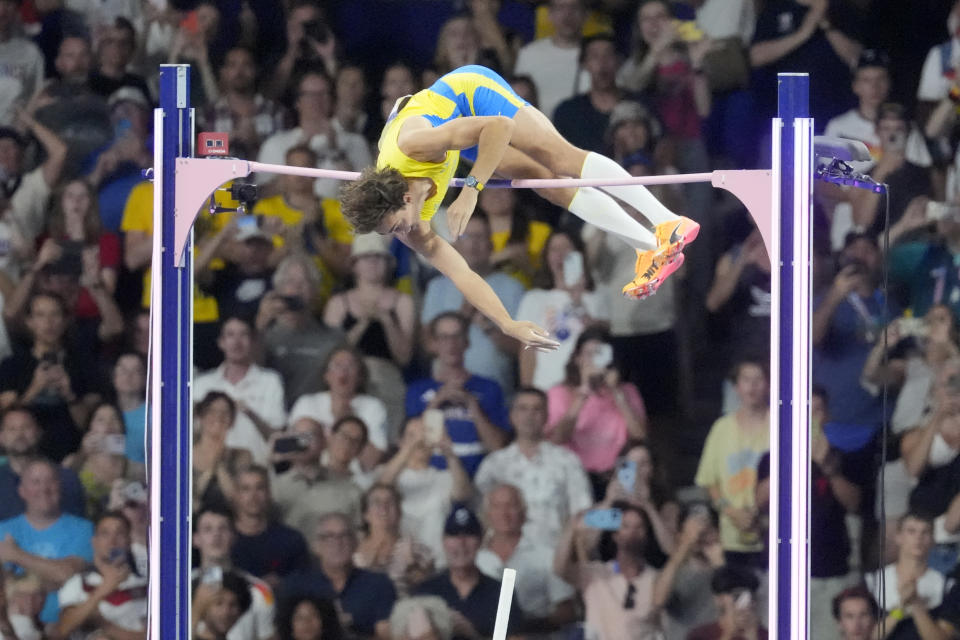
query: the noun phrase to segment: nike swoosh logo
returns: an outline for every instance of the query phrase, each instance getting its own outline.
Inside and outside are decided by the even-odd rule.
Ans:
[[[682,225],[682,222],[679,222],[671,234],[669,241],[670,244],[674,244],[679,242],[682,240],[682,236],[678,235],[678,231]]]

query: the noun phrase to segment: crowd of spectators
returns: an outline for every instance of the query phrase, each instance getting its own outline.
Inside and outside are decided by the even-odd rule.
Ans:
[[[141,171],[151,165],[159,63],[189,63],[198,131],[228,132],[233,156],[296,166],[359,170],[374,161],[379,131],[396,100],[466,63],[492,67],[578,146],[610,156],[635,176],[766,166],[777,71],[809,72],[816,130],[864,141],[874,159],[855,168],[889,185],[889,202],[872,192],[815,184],[810,638],[960,639],[960,79],[960,3],[953,0],[341,0],[0,0],[0,639],[146,639],[148,414],[146,397],[154,188]],[[340,213],[337,181],[257,174],[258,194],[241,202],[218,190],[219,213],[198,217],[194,253],[193,635],[199,640],[478,640],[491,637],[503,567],[519,570],[509,635],[598,640],[758,640],[766,637],[768,579],[770,261],[755,225],[740,204],[702,184],[653,188],[661,202],[704,227],[683,268],[646,301],[625,300],[618,288],[633,275],[633,250],[524,191],[486,190],[455,247],[516,318],[540,323],[561,345],[555,352],[523,351],[412,252],[391,237],[355,235]]]

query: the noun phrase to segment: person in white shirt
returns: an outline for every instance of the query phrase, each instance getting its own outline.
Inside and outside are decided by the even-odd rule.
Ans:
[[[401,497],[401,530],[432,550],[441,549],[444,519],[454,503],[464,503],[473,496],[473,487],[460,459],[453,451],[453,446],[448,435],[444,435],[438,443],[428,442],[422,417],[416,417],[406,421],[399,449],[393,457],[378,469],[376,483],[394,486]],[[438,448],[446,461],[446,469],[439,469],[429,464],[434,450]],[[439,553],[435,563],[440,567],[446,559]]]
[[[331,436],[333,423],[350,414],[360,418],[368,430],[366,443],[359,457],[360,466],[365,470],[372,469],[381,459],[388,447],[387,434],[387,414],[385,404],[377,397],[364,393],[369,374],[362,356],[356,349],[347,345],[342,345],[331,352],[324,366],[323,380],[328,390],[301,396],[294,403],[290,413],[289,424],[294,425],[302,421],[309,421],[322,426],[327,437]]]
[[[41,89],[44,82],[44,61],[41,50],[30,40],[19,35],[18,16],[20,3],[16,0],[0,0],[0,125],[9,125],[13,123],[17,104],[31,100]]]
[[[298,118],[298,126],[292,129],[281,131],[267,138],[261,146],[258,160],[264,163],[283,164],[287,150],[301,144],[307,144],[319,157],[317,168],[347,170],[359,170],[372,164],[372,157],[367,142],[361,135],[344,130],[337,120],[333,119],[333,83],[326,74],[318,70],[311,70],[298,81],[294,105]],[[332,179],[319,179],[314,182],[317,196],[323,198],[337,198],[340,182]],[[258,174],[257,178],[260,183],[266,185],[273,181],[277,174]]]
[[[532,322],[545,328],[553,339],[561,343],[555,351],[541,351],[533,348],[519,351],[519,377],[521,386],[532,386],[545,391],[564,380],[565,367],[571,356],[578,338],[585,328],[597,324],[606,324],[609,318],[609,306],[602,295],[595,291],[589,269],[583,269],[585,250],[579,235],[556,229],[546,240],[543,252],[543,266],[534,280],[534,288],[526,292],[520,302],[515,318]],[[571,256],[578,252],[581,257]]]
[[[907,616],[916,615],[918,610],[929,611],[940,605],[947,587],[947,577],[928,566],[928,556],[933,544],[933,521],[923,515],[915,512],[908,512],[899,521],[894,541],[897,548],[897,561],[883,568],[883,592],[881,593],[880,569],[866,576],[866,583],[875,598],[882,604],[888,617],[887,628],[892,628],[900,620]]]
[[[527,509],[520,489],[510,484],[497,484],[484,497],[484,519],[488,527],[488,534],[476,557],[476,564],[482,573],[497,580],[501,579],[504,567],[517,569],[516,600],[524,614],[524,630],[527,634],[536,635],[557,631],[576,619],[575,590],[553,572],[553,547],[537,537],[531,536],[524,526],[527,519]]]
[[[547,421],[547,397],[541,390],[524,387],[515,394],[509,416],[517,439],[506,448],[487,454],[474,477],[475,486],[485,496],[499,484],[509,484],[520,489],[526,502],[529,533],[537,540],[547,544],[555,543],[570,516],[592,506],[592,493],[588,478],[577,456],[566,448],[544,440],[543,431]]]
[[[515,68],[515,76],[528,76],[533,79],[537,89],[540,110],[551,119],[557,105],[564,100],[578,94],[587,92],[590,87],[589,75],[578,65],[582,31],[587,15],[583,0],[549,0],[549,18],[555,29],[554,35],[535,40],[520,49]]]
[[[223,322],[217,344],[224,355],[224,362],[217,368],[196,377],[193,383],[193,393],[195,398],[202,398],[212,391],[219,391],[228,395],[236,402],[238,410],[236,420],[227,437],[226,444],[231,447],[248,449],[257,464],[265,464],[270,456],[267,442],[274,431],[283,428],[286,424],[283,383],[279,373],[253,364],[252,349],[255,337],[252,325],[242,318],[230,317]]]
[[[824,134],[828,136],[864,141],[874,158],[880,154],[880,139],[876,130],[876,123],[880,106],[888,101],[891,84],[889,73],[890,59],[885,52],[875,49],[866,49],[861,52],[852,82],[852,90],[858,101],[857,107],[831,119],[827,124]],[[907,159],[919,166],[929,167],[932,161],[923,136],[916,127],[912,127],[908,137],[906,151]]]
[[[85,637],[86,632],[96,629],[113,638],[128,640],[146,637],[147,599],[147,578],[135,572],[131,551],[131,524],[121,512],[107,512],[97,521],[91,543],[93,550],[93,568],[72,575],[59,590],[60,615],[50,634],[51,638]]]

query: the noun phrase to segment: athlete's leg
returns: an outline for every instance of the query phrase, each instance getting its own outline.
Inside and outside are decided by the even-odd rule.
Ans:
[[[592,188],[548,188],[535,190],[538,194],[554,204],[567,209],[587,222],[616,235],[635,248],[647,250],[656,249],[657,241],[653,233],[629,215],[613,198],[599,190]],[[503,177],[513,179],[549,179],[561,177],[523,152],[511,146],[507,150],[496,172]]]
[[[603,178],[630,177],[629,173],[616,162],[602,155],[577,148],[562,137],[550,120],[541,111],[529,106],[520,109],[514,116],[517,125],[510,143],[561,175],[586,178]],[[623,185],[600,188],[634,207],[655,227],[659,243],[668,245],[668,253],[673,256],[696,237],[700,226],[688,219],[679,217],[668,209],[642,185]]]

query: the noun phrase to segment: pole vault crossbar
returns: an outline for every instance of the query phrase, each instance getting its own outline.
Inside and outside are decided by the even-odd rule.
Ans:
[[[175,157],[176,175],[175,214],[177,220],[174,253],[176,262],[181,259],[183,246],[195,220],[215,190],[231,180],[244,179],[255,173],[269,173],[342,180],[356,180],[360,174],[355,172],[261,163],[239,159]],[[771,242],[771,216],[772,172],[768,170],[725,170],[705,173],[599,179],[576,179],[572,178],[508,180],[490,180],[486,186],[494,188],[550,188],[595,187],[625,185],[660,185],[710,182],[713,186],[727,190],[742,201],[756,221],[768,249]],[[463,187],[463,179],[453,179],[450,184],[454,187]]]
[[[769,537],[770,573],[769,625],[773,638],[797,640],[808,637],[809,525],[810,352],[813,141],[808,105],[808,74],[779,74],[779,117],[773,120],[773,166],[771,170],[735,171],[614,179],[494,180],[487,186],[521,188],[598,187],[631,184],[649,185],[706,182],[730,192],[742,201],[757,224],[771,259],[771,512]],[[150,460],[151,503],[149,619],[149,640],[190,640],[190,571],[192,402],[190,384],[192,373],[192,268],[189,248],[194,220],[216,189],[227,182],[259,172],[348,180],[357,178],[357,173],[265,164],[236,159],[194,159],[193,112],[189,104],[189,65],[160,65],[160,108],[155,111],[154,208],[151,309]]]

